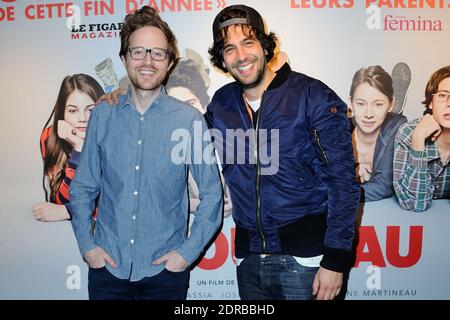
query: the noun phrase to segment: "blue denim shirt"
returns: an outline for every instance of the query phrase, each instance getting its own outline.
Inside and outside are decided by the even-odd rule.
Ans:
[[[164,264],[154,266],[151,262],[172,250],[177,250],[189,264],[196,260],[219,227],[222,217],[222,188],[210,137],[202,115],[189,105],[168,96],[163,87],[160,93],[146,112],[142,116],[133,105],[130,90],[127,96],[122,96],[118,104],[112,107],[105,103],[98,105],[91,113],[85,142],[75,177],[70,187],[70,210],[73,216],[72,225],[82,255],[97,246],[103,248],[119,266],[116,270],[107,264],[108,270],[118,278],[134,281],[157,274],[163,270]],[[201,200],[188,236],[188,193],[187,182],[188,170],[192,173],[199,187]],[[98,216],[94,235],[91,230],[93,222],[92,214],[98,194]],[[193,141],[181,138],[180,132],[189,134]]]

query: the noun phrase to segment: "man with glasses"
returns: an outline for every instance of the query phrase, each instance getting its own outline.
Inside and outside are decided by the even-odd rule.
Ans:
[[[120,55],[131,83],[127,95],[121,96],[117,105],[110,107],[106,103],[98,105],[91,114],[85,143],[75,178],[70,187],[72,223],[81,253],[89,268],[89,282],[88,287],[90,299],[185,299],[189,281],[188,267],[197,259],[217,230],[221,221],[222,207],[222,190],[218,170],[207,129],[201,113],[166,94],[163,83],[177,58],[178,52],[174,34],[153,8],[146,6],[134,13],[126,16],[122,29]],[[187,173],[191,172],[198,185],[201,201],[188,234],[188,210]],[[194,130],[201,133],[200,147],[197,142],[173,139],[173,132],[185,133],[190,137],[194,137]],[[91,232],[93,221],[91,216],[98,194],[98,216],[94,234]]]
[[[394,159],[394,177],[393,185],[401,207],[407,210],[422,212],[429,208],[433,199],[450,199],[450,98],[450,66],[446,66],[433,73],[426,86],[424,104],[426,109],[422,118],[414,120],[401,126],[396,137]]]

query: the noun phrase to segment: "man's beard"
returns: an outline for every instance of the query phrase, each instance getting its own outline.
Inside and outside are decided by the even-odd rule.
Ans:
[[[142,85],[138,79],[136,78],[132,79],[131,77],[130,80],[130,81],[136,89],[137,89],[145,91],[151,91],[156,89],[160,87],[163,82],[164,81],[155,81],[149,88],[148,84],[147,86]]]
[[[251,89],[256,87],[262,83],[266,70],[267,66],[268,65],[264,64],[259,72],[258,71],[257,77],[253,82],[249,83],[243,83],[240,79],[239,77],[235,76],[232,74],[234,79],[239,82],[239,83],[243,89]]]

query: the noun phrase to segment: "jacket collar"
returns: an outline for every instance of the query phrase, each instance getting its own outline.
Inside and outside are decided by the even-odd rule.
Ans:
[[[291,72],[291,69],[288,63],[285,63],[280,69],[276,71],[276,75],[275,77],[269,85],[267,89],[269,92],[269,90],[273,90],[278,88],[284,84],[288,78]]]

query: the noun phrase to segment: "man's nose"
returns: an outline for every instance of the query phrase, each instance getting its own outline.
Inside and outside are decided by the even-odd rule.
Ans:
[[[237,46],[236,48],[237,58],[240,60],[245,60],[247,56],[247,54],[245,48],[241,46]]]
[[[152,53],[148,52],[147,53],[144,59],[143,58],[143,62],[145,65],[149,65],[153,63],[153,59],[151,58],[151,54]]]

